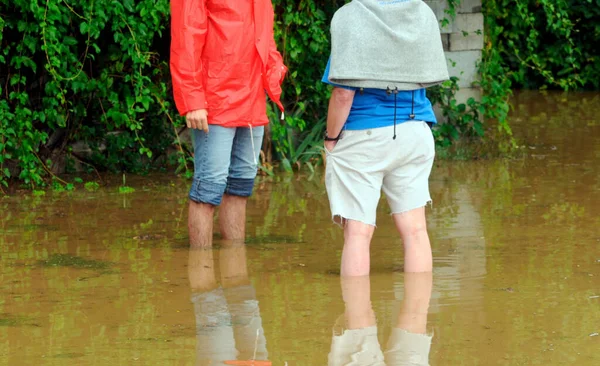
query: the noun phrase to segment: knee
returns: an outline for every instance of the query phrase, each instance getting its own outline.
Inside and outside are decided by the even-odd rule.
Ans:
[[[203,202],[197,202],[193,200],[189,200],[189,213],[190,217],[205,217],[212,216],[214,214],[216,206],[212,204]]]
[[[345,238],[357,238],[364,239],[370,241],[373,235],[374,227],[370,225],[355,221],[351,220],[346,220],[344,230],[344,234]]]
[[[405,235],[412,238],[416,238],[421,237],[425,235],[427,235],[427,227],[426,222],[417,221],[412,223],[405,228],[405,232],[404,235]]]

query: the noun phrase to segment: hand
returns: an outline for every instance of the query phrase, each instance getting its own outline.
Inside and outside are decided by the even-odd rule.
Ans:
[[[208,118],[207,120],[208,113],[206,109],[197,110],[191,111],[186,114],[186,123],[188,128],[202,130],[206,133],[209,133]]]
[[[280,84],[282,84],[285,78],[287,73],[287,67],[282,65],[280,70],[279,75]]]
[[[331,153],[335,147],[338,141],[326,141],[325,140],[324,145],[327,151]]]

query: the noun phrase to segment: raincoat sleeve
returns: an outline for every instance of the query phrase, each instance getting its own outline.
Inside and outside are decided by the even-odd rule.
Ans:
[[[207,108],[205,92],[202,75],[203,66],[202,61],[202,55],[206,38],[207,24],[206,0],[171,0],[171,40],[170,63],[175,102],[179,113],[183,116],[192,111]]]
[[[267,70],[266,75],[268,85],[267,89],[269,97],[278,105],[279,109],[283,112],[284,108],[281,100],[282,90],[281,86],[287,72],[287,67],[284,65],[282,56],[278,51],[274,40],[272,37],[269,46],[268,59],[266,67]]]
[[[274,38],[272,38],[270,42],[269,51],[269,56],[267,68],[268,75],[273,73],[277,74],[277,72],[281,71],[281,75],[278,81],[281,86],[288,70],[283,61],[283,59],[277,48]]]

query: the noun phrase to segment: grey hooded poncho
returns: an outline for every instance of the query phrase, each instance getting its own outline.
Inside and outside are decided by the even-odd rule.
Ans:
[[[414,90],[438,84],[448,79],[448,71],[437,19],[430,7],[421,0],[354,0],[341,8],[335,13],[331,25],[332,46],[329,79],[332,83],[354,87],[383,89]]]

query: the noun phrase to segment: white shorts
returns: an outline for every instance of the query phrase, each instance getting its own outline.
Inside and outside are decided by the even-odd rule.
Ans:
[[[384,357],[377,336],[377,326],[350,330],[345,330],[342,335],[332,337],[331,349],[328,358],[328,366],[362,365],[377,366],[385,366]]]
[[[394,141],[394,126],[363,130],[345,130],[332,152],[327,150],[326,187],[334,221],[340,223],[345,219],[353,220],[376,226],[376,212],[382,189],[386,196],[393,214],[401,213],[425,206],[431,200],[428,183],[429,177],[433,164],[435,153],[434,139],[430,128],[425,122],[417,121],[402,122],[396,126],[396,138]]]
[[[328,366],[360,365],[379,366],[429,366],[429,357],[432,339],[432,335],[410,333],[400,328],[393,328],[388,341],[387,350],[382,353],[377,334],[377,325],[365,328],[346,330],[340,335],[332,337],[331,349],[328,358]]]
[[[409,333],[405,330],[398,328],[394,328],[389,338],[387,348],[384,354],[385,360],[387,366],[399,366],[403,365],[420,366],[429,366],[429,357],[433,335]]]

